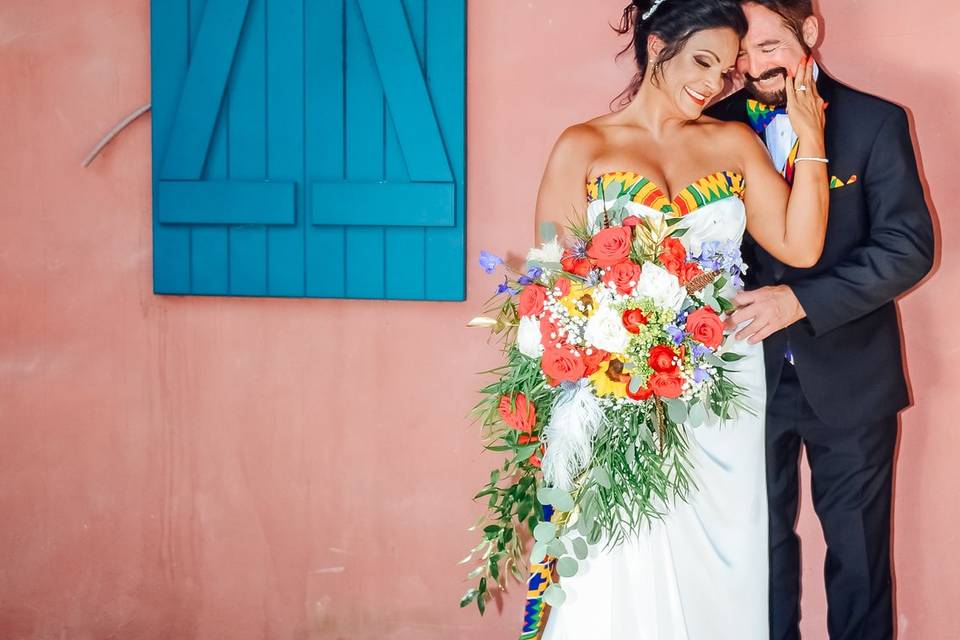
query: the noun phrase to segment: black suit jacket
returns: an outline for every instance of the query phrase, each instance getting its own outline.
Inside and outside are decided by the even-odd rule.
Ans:
[[[897,105],[852,89],[832,79],[821,71],[817,85],[827,104],[825,137],[829,173],[846,183],[855,175],[858,180],[830,192],[829,221],[823,255],[812,269],[796,269],[778,262],[748,237],[743,250],[750,269],[747,282],[750,288],[784,283],[792,288],[808,317],[765,340],[768,399],[772,397],[785,362],[784,353],[788,338],[804,393],[820,419],[833,426],[879,420],[894,415],[910,403],[904,372],[898,315],[894,299],[920,281],[933,268],[934,234],[917,167],[905,111]],[[740,91],[709,109],[707,114],[720,119],[747,122],[745,91]]]

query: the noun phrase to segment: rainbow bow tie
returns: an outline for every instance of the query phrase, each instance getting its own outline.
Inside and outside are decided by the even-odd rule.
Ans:
[[[786,107],[776,107],[762,103],[753,99],[747,99],[747,112],[749,120],[751,126],[759,135],[763,135],[767,127],[777,115],[787,114]]]

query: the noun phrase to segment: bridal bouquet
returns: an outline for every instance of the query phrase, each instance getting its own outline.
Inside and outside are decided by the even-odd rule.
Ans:
[[[741,357],[725,348],[729,338],[721,316],[734,307],[722,294],[729,281],[739,283],[744,269],[737,247],[704,242],[692,256],[681,240],[686,231],[681,218],[631,215],[624,197],[598,203],[604,210],[591,221],[568,224],[570,246],[561,246],[553,228],[544,229],[552,240],[529,252],[523,272],[510,270],[501,259],[483,251],[479,264],[490,274],[502,268],[506,273],[488,313],[469,324],[487,327],[503,342],[506,363],[490,372],[497,379],[481,390],[483,398],[473,411],[482,427],[485,449],[507,455],[475,498],[486,498],[489,510],[474,527],[482,532],[482,540],[461,564],[478,563],[468,576],[480,582],[462,597],[461,607],[475,601],[482,614],[492,586],[504,589],[507,574],[524,581],[523,541],[531,534],[535,541],[529,561],[566,577],[575,575],[591,544],[615,545],[665,513],[674,499],[683,499],[693,484],[684,428],[722,422],[742,405],[743,390],[728,376],[730,365]],[[550,584],[543,596],[548,604],[559,605],[565,597],[559,585]]]

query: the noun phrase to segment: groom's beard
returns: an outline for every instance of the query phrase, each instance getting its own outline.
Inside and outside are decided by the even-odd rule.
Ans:
[[[787,80],[787,70],[782,67],[777,68],[773,68],[765,72],[758,77],[751,76],[750,74],[744,74],[744,86],[748,93],[755,99],[765,104],[773,106],[780,106],[785,105],[787,100],[785,88],[777,91],[764,91],[758,88],[757,83],[766,80],[779,76],[783,77],[785,83]]]

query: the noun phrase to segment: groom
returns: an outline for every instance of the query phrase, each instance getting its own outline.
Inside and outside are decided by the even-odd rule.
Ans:
[[[896,105],[849,88],[817,69],[817,88],[827,104],[825,137],[831,188],[829,223],[823,256],[812,269],[787,268],[751,242],[745,251],[752,268],[751,290],[738,297],[734,323],[752,320],[741,336],[764,341],[767,376],[767,480],[770,516],[770,640],[799,639],[801,569],[799,540],[795,532],[798,504],[798,460],[803,446],[812,471],[812,497],[828,546],[825,569],[829,632],[831,640],[882,640],[894,637],[890,545],[893,457],[898,434],[898,412],[909,405],[895,299],[920,281],[932,268],[934,245],[932,225],[919,178],[905,111]],[[819,40],[819,25],[810,0],[752,0],[742,4],[750,24],[737,62],[746,87],[709,110],[714,117],[748,123],[764,141],[777,168],[792,179],[796,137],[781,107],[785,102],[784,71],[795,70]]]

